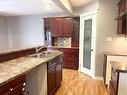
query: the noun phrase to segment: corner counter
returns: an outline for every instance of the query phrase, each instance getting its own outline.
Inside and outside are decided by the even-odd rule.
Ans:
[[[111,78],[110,83],[111,95],[127,95],[127,62],[120,61],[122,62],[118,61],[111,61]]]

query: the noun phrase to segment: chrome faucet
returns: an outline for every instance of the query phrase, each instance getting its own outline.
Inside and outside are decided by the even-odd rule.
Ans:
[[[43,46],[38,48],[37,46],[36,49],[36,54],[38,54],[41,49],[45,47]]]

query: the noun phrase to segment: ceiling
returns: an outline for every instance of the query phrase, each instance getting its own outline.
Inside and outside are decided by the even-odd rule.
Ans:
[[[0,15],[4,16],[8,16],[23,15],[36,15],[47,14],[62,13],[64,12],[52,1],[54,0],[0,0]]]
[[[93,1],[96,1],[94,0],[69,0],[72,6],[75,7],[80,7],[85,5]]]

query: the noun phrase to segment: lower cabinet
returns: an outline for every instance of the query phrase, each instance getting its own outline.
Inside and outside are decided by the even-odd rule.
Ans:
[[[111,73],[111,77],[110,84],[110,88],[111,94],[109,95],[127,95],[127,72],[123,72],[115,71],[113,67],[112,66]]]
[[[11,81],[8,83],[4,85],[0,86],[0,95],[25,95],[25,85],[26,87],[25,79],[25,75],[24,75],[20,77],[19,77],[12,81]]]
[[[111,76],[110,85],[111,95],[119,95],[117,94],[118,92],[118,83],[119,79],[118,81],[119,75],[119,73],[114,71],[113,67],[111,71]]]
[[[48,67],[47,65],[48,69],[48,74],[47,78],[48,76],[48,82],[47,80],[48,84],[47,82],[48,86],[47,85],[48,89],[48,95],[54,95],[58,88],[60,87],[62,79],[62,56],[58,56],[58,57],[54,59],[49,62],[48,63]]]
[[[78,70],[79,64],[79,49],[71,49],[65,48],[61,48],[60,51],[63,52],[63,68],[72,69]]]

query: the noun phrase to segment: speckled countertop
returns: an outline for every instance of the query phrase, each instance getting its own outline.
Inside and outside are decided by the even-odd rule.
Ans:
[[[105,55],[109,55],[116,56],[127,56],[127,52],[104,52]]]
[[[127,73],[127,62],[121,62],[111,61],[111,65],[114,69],[116,72],[123,72]]]
[[[62,54],[62,52],[56,51],[51,51],[52,53],[53,54],[47,57],[41,58],[27,57],[28,56],[24,57],[23,57],[12,60],[1,63],[0,64],[0,86],[5,84],[21,75],[26,73],[38,66],[42,64],[44,64],[49,61],[56,57],[57,57],[57,56]]]

